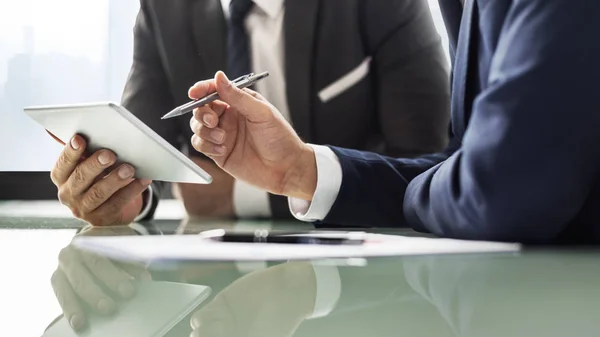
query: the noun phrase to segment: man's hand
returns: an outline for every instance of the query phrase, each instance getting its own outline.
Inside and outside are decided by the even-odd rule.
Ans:
[[[114,168],[117,158],[113,152],[106,150],[100,150],[94,153],[86,159],[82,158],[86,148],[86,141],[76,134],[64,148],[59,158],[51,172],[51,179],[58,188],[58,197],[61,203],[70,208],[74,216],[97,226],[127,224],[133,221],[142,209],[143,202],[141,194],[150,184],[151,180],[134,180],[134,168],[130,165],[124,163]]]
[[[194,148],[210,157],[222,168],[236,178],[242,180],[273,193],[308,200],[312,200],[316,186],[317,175],[316,162],[313,150],[299,138],[291,126],[287,123],[278,110],[257,93],[247,89],[241,90],[233,86],[224,73],[218,72],[213,80],[199,82],[190,89],[189,95],[193,100],[215,91],[219,93],[221,100],[196,109],[190,125],[194,133],[192,144]]]
[[[204,170],[212,176],[213,182],[207,185],[179,183],[173,184],[173,193],[178,199],[182,201],[188,214],[194,217],[215,217],[226,218],[234,216],[233,195],[233,189],[234,181],[233,177],[215,165],[212,161],[195,157],[190,158]]]

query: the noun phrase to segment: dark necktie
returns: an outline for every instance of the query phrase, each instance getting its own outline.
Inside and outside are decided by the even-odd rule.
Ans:
[[[244,22],[246,17],[252,8],[254,4],[252,0],[232,0],[230,3],[230,19],[229,19],[227,59],[228,63],[227,75],[231,79],[250,73],[251,69],[251,63],[249,39],[245,29]]]

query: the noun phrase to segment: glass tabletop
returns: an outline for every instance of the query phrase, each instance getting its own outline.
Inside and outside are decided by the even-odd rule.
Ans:
[[[527,249],[515,254],[467,254],[303,261],[172,261],[168,263],[148,264],[110,258],[79,249],[71,243],[76,236],[145,236],[194,235],[214,228],[243,229],[274,228],[293,231],[313,229],[312,225],[294,222],[159,219],[151,222],[122,227],[92,228],[79,221],[65,217],[17,216],[0,216],[0,258],[2,269],[0,293],[1,336],[361,336],[597,336],[600,329],[597,319],[600,308],[600,252],[581,248]],[[411,231],[387,229],[387,234],[420,235]],[[79,327],[76,333],[71,326]]]

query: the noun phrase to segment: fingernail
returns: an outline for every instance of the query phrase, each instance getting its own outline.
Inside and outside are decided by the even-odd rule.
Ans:
[[[133,168],[127,165],[124,165],[118,169],[118,174],[120,178],[124,180],[132,177],[134,172]]]
[[[228,85],[229,84],[229,80],[226,74],[224,73],[223,72],[223,77],[221,77],[221,83],[225,85]]]
[[[221,130],[212,130],[210,134],[211,134],[211,136],[215,141],[219,142],[223,141],[224,136],[224,132]]]
[[[214,148],[217,154],[224,154],[225,152],[225,147],[223,146],[215,146]]]
[[[141,179],[140,182],[142,185],[143,186],[147,186],[151,184],[152,182],[152,180],[150,179]]]
[[[82,328],[84,324],[84,322],[82,318],[77,315],[73,315],[69,321],[70,324],[73,329],[78,330]]]
[[[101,165],[108,165],[111,161],[112,157],[108,152],[104,151],[99,155],[98,159]]]
[[[78,150],[80,146],[80,145],[76,137],[73,137],[71,140],[71,145],[73,149]]]
[[[213,125],[214,121],[214,117],[212,115],[208,114],[207,114],[203,116],[203,120],[205,124],[209,125]]]
[[[117,289],[120,295],[125,298],[131,298],[134,294],[135,289],[134,288],[130,281],[125,281],[118,285]]]
[[[108,299],[103,298],[98,301],[97,308],[100,312],[105,313],[109,313],[114,309],[114,305],[111,300],[110,302]]]

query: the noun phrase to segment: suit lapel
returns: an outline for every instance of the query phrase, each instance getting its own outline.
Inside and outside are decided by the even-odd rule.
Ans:
[[[285,4],[284,30],[285,42],[285,57],[286,91],[291,117],[295,130],[305,141],[311,141],[311,132],[312,96],[314,52],[314,43],[318,18],[319,0],[287,0]]]
[[[227,25],[220,0],[191,0],[194,1],[192,12],[192,28],[197,51],[203,62],[208,72],[213,74],[218,70],[225,70],[226,66],[226,53]]]
[[[466,107],[467,84],[470,53],[471,41],[473,33],[473,18],[476,0],[465,0],[456,53],[455,65],[454,67],[452,88],[453,92],[452,99],[452,114],[454,134],[462,138],[466,127],[467,105]]]

